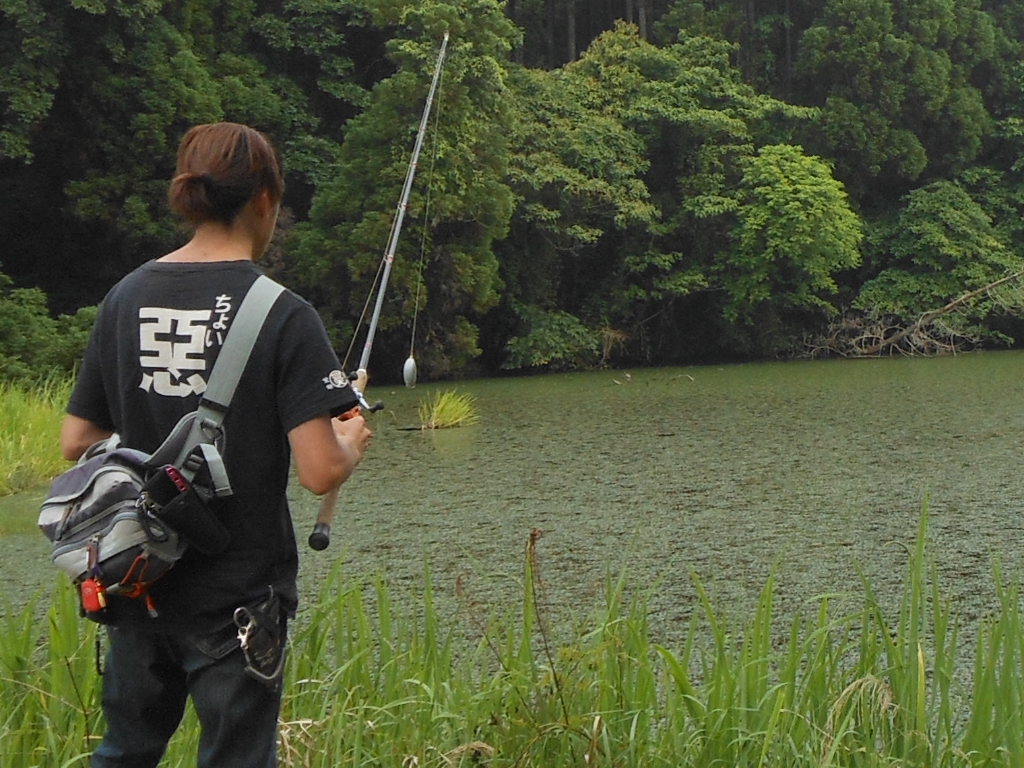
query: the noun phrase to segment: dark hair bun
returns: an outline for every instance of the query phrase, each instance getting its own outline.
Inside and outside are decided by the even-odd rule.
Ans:
[[[199,222],[212,218],[214,207],[210,199],[208,192],[210,186],[208,174],[182,173],[172,179],[169,191],[169,201],[173,210],[187,220],[193,222]]]
[[[280,162],[273,147],[267,138],[253,129],[237,123],[218,123],[193,127],[183,139],[179,148],[177,173],[171,182],[168,197],[171,208],[194,226],[209,220],[231,223],[246,204],[263,190],[267,190],[274,202],[279,202],[284,192]]]

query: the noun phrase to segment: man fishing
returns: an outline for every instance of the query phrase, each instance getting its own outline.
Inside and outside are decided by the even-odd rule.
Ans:
[[[197,768],[268,768],[275,766],[286,622],[296,609],[298,555],[286,493],[292,459],[301,485],[320,495],[338,488],[360,463],[371,436],[321,322],[315,310],[299,296],[285,290],[268,315],[224,420],[224,462],[235,495],[214,501],[214,509],[231,538],[225,552],[213,556],[192,548],[149,590],[158,614],[150,616],[138,600],[121,599],[119,622],[110,628],[103,696],[107,732],[92,757],[92,768],[149,768],[158,764],[191,698],[201,724]],[[182,416],[195,409],[239,303],[260,274],[253,261],[265,251],[275,227],[284,185],[278,154],[264,135],[242,124],[222,123],[193,127],[182,140],[169,193],[170,206],[194,229],[192,239],[180,248],[138,268],[114,286],[103,301],[61,431],[62,453],[75,460],[92,444],[117,432],[125,446],[152,453]]]

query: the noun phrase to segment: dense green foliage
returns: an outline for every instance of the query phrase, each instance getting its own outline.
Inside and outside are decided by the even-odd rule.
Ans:
[[[72,370],[77,365],[88,338],[96,312],[95,306],[82,307],[72,315],[62,315],[53,319],[48,310],[46,296],[39,288],[14,288],[9,277],[0,272],[0,382],[18,382],[32,384],[48,379],[53,375]]]
[[[880,319],[893,328],[908,328],[923,314],[1024,267],[1024,0],[793,0],[779,1],[621,0],[600,4],[560,0],[187,0],[0,0],[0,228],[6,243],[0,266],[18,289],[0,285],[0,376],[49,367],[55,354],[4,328],[14,314],[67,313],[96,303],[119,275],[175,246],[182,237],[163,200],[178,137],[194,122],[227,119],[250,123],[270,133],[283,150],[287,172],[286,216],[267,265],[320,309],[342,351],[351,339],[385,247],[441,36],[451,32],[449,54],[406,219],[375,353],[375,369],[397,372],[408,350],[412,315],[418,309],[416,349],[426,379],[508,369],[559,368],[802,353],[802,341],[842,318]],[[1020,299],[982,295],[946,323],[978,343],[1016,341]]]

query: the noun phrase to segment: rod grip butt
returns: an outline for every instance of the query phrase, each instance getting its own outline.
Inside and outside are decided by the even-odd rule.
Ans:
[[[308,544],[310,548],[317,551],[321,551],[327,548],[330,542],[330,525],[323,523],[316,523],[308,540]]]

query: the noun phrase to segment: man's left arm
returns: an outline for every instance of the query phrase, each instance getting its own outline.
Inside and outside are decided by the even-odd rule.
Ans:
[[[111,436],[113,432],[100,426],[89,420],[72,414],[67,414],[62,422],[60,434],[60,444],[62,456],[67,460],[76,461],[92,445]]]

